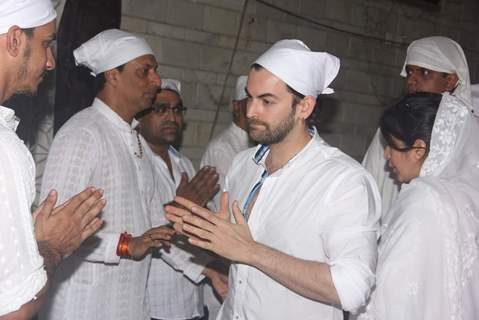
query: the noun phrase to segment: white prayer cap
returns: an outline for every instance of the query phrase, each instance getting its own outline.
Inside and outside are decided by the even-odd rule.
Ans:
[[[247,98],[247,95],[245,90],[247,83],[248,76],[242,75],[237,78],[235,90],[235,94],[233,99],[231,100],[235,101],[239,101]]]
[[[174,91],[175,92],[180,96],[181,96],[181,85],[180,81],[173,79],[161,79],[161,89],[165,89]]]
[[[254,62],[257,63],[275,75],[296,91],[306,96],[311,96],[315,97],[320,94],[329,94],[334,92],[331,88],[327,88],[337,75],[340,67],[340,60],[336,57],[330,54],[323,52],[312,52],[301,40],[281,40],[277,42]]]
[[[56,12],[50,0],[0,0],[0,34],[6,33],[9,29],[11,27],[15,25],[23,29],[32,28],[44,25],[52,21],[57,17]]]
[[[130,61],[138,57],[149,54],[153,55],[153,51],[145,40],[130,33],[116,29],[109,29],[98,34],[83,44],[73,52],[75,59],[77,65],[83,65],[92,70],[91,74],[95,76],[103,72],[113,69]]]
[[[467,106],[472,106],[470,87],[470,78],[468,65],[465,55],[461,46],[450,38],[437,36],[418,39],[412,42],[407,49],[407,55],[400,76],[407,77],[406,65],[413,65],[435,71],[451,74],[457,74],[459,80],[456,88],[453,94],[463,101]]]

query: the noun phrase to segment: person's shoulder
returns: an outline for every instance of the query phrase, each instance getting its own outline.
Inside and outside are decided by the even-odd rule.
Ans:
[[[94,133],[100,131],[105,127],[102,120],[103,118],[96,109],[91,107],[87,107],[73,115],[72,117],[65,122],[58,132],[57,135],[61,136],[66,135],[79,137],[82,134]]]

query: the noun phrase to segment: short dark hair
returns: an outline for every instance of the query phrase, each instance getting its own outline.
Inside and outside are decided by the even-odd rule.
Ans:
[[[34,33],[35,27],[31,28],[22,28],[21,31],[30,39],[32,38]]]
[[[105,72],[102,72],[95,77],[95,84],[94,86],[96,94],[103,90],[106,83]],[[122,72],[126,63],[114,68],[116,69],[120,72]]]
[[[428,151],[430,146],[431,135],[437,111],[442,98],[442,94],[434,93],[419,92],[405,95],[398,103],[386,109],[380,119],[380,129],[382,134],[389,146],[395,149],[406,151],[412,149],[415,141],[419,139],[423,140],[426,144],[426,151]],[[406,146],[406,148],[400,148],[394,144],[392,137],[402,141]]]

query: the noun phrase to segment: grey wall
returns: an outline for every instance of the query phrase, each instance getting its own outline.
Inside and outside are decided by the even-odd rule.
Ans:
[[[393,0],[268,0],[267,2],[323,24],[352,33],[334,31],[277,10],[255,0],[249,0],[237,52],[227,82],[216,132],[222,130],[230,121],[228,101],[236,76],[247,73],[249,64],[275,41],[285,38],[297,38],[302,40],[314,50],[331,52],[341,58],[342,68],[333,86],[337,91],[334,95],[325,100],[321,133],[328,142],[341,148],[356,159],[361,158],[376,128],[377,120],[383,107],[403,92],[403,79],[398,76],[405,54],[405,47],[390,42],[408,43],[417,38],[433,35],[444,35],[456,40],[464,47],[469,63],[473,82],[479,82],[479,22],[479,0],[443,0],[440,11],[432,11],[399,3]],[[187,114],[188,125],[182,149],[197,165],[208,140],[216,108],[219,101],[239,26],[244,0],[123,0],[123,29],[143,35],[153,47],[160,65],[159,72],[162,77],[172,77],[182,81],[185,104],[190,108]],[[351,34],[357,33],[384,39],[380,42]]]

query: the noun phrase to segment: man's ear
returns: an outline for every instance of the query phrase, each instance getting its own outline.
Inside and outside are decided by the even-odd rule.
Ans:
[[[108,70],[104,72],[106,83],[107,83],[113,86],[116,86],[118,82],[119,71],[115,68],[114,69]]]
[[[300,119],[305,120],[310,116],[314,109],[316,102],[316,98],[312,96],[305,96],[296,106],[296,114]]]
[[[425,157],[427,153],[427,145],[424,140],[420,139],[416,139],[413,145],[414,149],[414,154],[417,160],[423,160]]]
[[[17,26],[11,26],[7,32],[6,37],[6,49],[9,54],[13,57],[17,57],[20,54],[22,45],[27,41],[27,37],[21,29]]]
[[[459,79],[457,75],[457,74],[453,73],[455,74],[448,74],[446,77],[447,82],[446,85],[446,91],[450,92],[455,89],[458,83]]]

